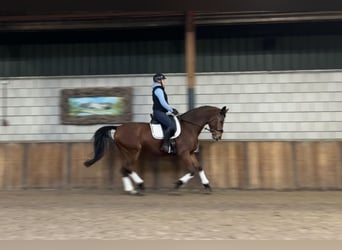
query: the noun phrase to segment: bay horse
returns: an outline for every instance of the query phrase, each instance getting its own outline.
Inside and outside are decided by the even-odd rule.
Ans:
[[[114,141],[119,151],[122,165],[121,170],[124,191],[130,194],[140,194],[144,189],[144,181],[133,169],[135,164],[138,159],[142,149],[146,150],[157,156],[164,156],[169,154],[160,150],[160,146],[161,140],[153,138],[149,123],[135,122],[130,122],[119,125],[104,126],[96,130],[93,137],[93,142],[94,154],[93,158],[84,162],[85,167],[89,167],[102,158],[104,154],[107,142]],[[175,139],[177,151],[174,156],[178,156],[188,171],[183,177],[179,178],[175,184],[175,189],[177,189],[194,177],[195,172],[198,172],[201,182],[206,191],[210,192],[211,188],[208,180],[202,167],[196,157],[195,152],[198,146],[198,137],[205,125],[209,125],[209,131],[215,141],[221,140],[222,136],[225,116],[228,110],[225,105],[222,109],[212,106],[203,106],[189,110],[178,117],[180,123],[181,131],[180,135]],[[135,188],[131,181],[132,179],[137,188]],[[112,137],[110,131],[115,130]]]

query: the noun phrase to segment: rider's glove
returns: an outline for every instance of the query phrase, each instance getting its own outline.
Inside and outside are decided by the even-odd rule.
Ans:
[[[175,108],[173,108],[172,113],[173,114],[177,116],[179,113]]]

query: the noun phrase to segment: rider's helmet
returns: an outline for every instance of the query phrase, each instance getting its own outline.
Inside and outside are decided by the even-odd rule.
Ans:
[[[156,73],[153,77],[153,81],[156,82],[163,80],[167,79],[166,78],[164,74],[160,73]]]

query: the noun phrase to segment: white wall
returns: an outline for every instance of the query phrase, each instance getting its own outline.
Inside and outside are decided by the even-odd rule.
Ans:
[[[196,106],[209,105],[220,107],[226,105],[230,110],[226,119],[224,139],[229,140],[269,140],[342,139],[342,71],[294,71],[290,72],[269,72],[196,74]],[[90,140],[95,130],[102,125],[81,126],[69,125],[62,125],[60,118],[60,90],[67,88],[98,87],[133,87],[133,121],[148,122],[152,106],[151,91],[152,75],[129,76],[119,75],[120,76],[48,77],[13,78],[5,81],[0,81],[2,88],[6,83],[7,89],[7,119],[10,126],[0,126],[0,141],[85,141]],[[181,113],[187,111],[187,86],[185,74],[167,74],[167,91],[170,101]],[[203,131],[200,139],[210,139],[210,133]],[[1,90],[1,119],[3,119],[3,94]]]
[[[289,140],[318,139],[342,139],[342,71],[293,71],[291,72],[268,72],[236,74],[210,74],[202,75],[197,78],[197,102],[220,106],[226,103],[230,109],[225,128],[225,139],[240,140]]]

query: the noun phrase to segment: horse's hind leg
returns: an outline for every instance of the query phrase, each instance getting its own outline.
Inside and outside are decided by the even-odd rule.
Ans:
[[[131,180],[132,179],[133,181],[137,186],[140,191],[144,190],[144,182],[136,172],[124,166],[122,166],[121,171],[124,190],[125,191],[131,194],[137,194],[139,193],[134,187]]]
[[[119,150],[120,154],[121,162],[122,163],[121,168],[122,179],[124,191],[125,191],[131,194],[140,194],[135,188],[132,182],[132,180],[139,190],[144,190],[144,181],[140,177],[133,169],[139,157],[141,150],[141,144],[133,137],[137,134],[131,133],[130,136],[131,136],[129,140],[127,140],[127,136],[123,136],[123,134],[118,134],[118,130],[115,135],[115,139],[116,145]]]
[[[133,167],[139,156],[140,152],[140,150],[134,151],[136,152],[129,151],[125,148],[123,147],[119,144],[118,146],[120,150],[123,164],[122,165],[121,169],[122,179],[124,190],[125,191],[131,194],[139,194],[139,193],[134,187],[131,180],[133,180],[134,184],[136,184],[138,188],[140,191],[144,190],[144,182],[142,178],[133,170]]]

